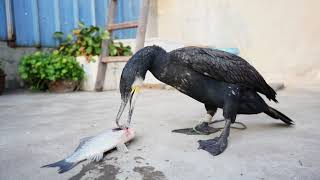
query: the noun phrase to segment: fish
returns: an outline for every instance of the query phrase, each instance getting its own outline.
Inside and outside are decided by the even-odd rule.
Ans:
[[[60,174],[70,170],[74,167],[79,163],[85,160],[89,160],[98,162],[103,159],[103,154],[106,152],[111,150],[115,148],[122,152],[128,152],[128,148],[124,145],[135,137],[135,132],[133,128],[127,128],[123,129],[119,128],[109,130],[105,131],[95,136],[87,137],[80,140],[80,143],[73,153],[68,156],[64,159],[51,164],[45,165],[40,168],[49,167],[59,167],[58,172]]]

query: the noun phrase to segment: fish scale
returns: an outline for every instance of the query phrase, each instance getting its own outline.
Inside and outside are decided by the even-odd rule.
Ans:
[[[103,157],[103,153],[108,151],[117,147],[118,150],[126,152],[128,150],[125,144],[123,144],[127,142],[134,138],[136,132],[131,128],[129,128],[124,130],[118,129],[109,130],[92,137],[83,138],[78,146],[73,153],[66,158],[60,161],[50,164],[41,167],[59,167],[58,173],[63,173],[71,169],[75,166],[80,162],[87,159],[94,161],[100,161]]]

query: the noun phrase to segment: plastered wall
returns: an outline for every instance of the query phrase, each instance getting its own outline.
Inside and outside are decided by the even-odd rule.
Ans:
[[[320,1],[316,0],[157,0],[157,19],[158,23],[157,32],[159,38],[194,45],[207,45],[219,47],[236,47],[240,49],[241,56],[245,58],[250,62],[270,81],[284,81],[288,84],[307,83],[320,83]]]

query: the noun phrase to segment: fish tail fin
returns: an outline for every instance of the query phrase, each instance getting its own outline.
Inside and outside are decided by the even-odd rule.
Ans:
[[[70,170],[71,169],[78,163],[76,162],[69,162],[65,160],[63,160],[50,164],[42,166],[41,168],[48,167],[59,167],[58,173],[60,173],[60,174]]]

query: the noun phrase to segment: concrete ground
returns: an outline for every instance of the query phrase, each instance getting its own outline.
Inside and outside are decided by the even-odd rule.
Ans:
[[[280,103],[272,105],[295,120],[296,126],[290,128],[283,126],[281,122],[264,115],[239,116],[237,120],[246,124],[249,129],[243,130],[232,129],[227,150],[219,156],[215,157],[204,151],[197,149],[198,145],[197,140],[211,138],[216,135],[206,136],[202,135],[192,136],[171,133],[171,130],[178,128],[192,127],[205,112],[203,105],[176,91],[156,90],[144,90],[138,100],[133,118],[133,126],[137,132],[136,139],[128,145],[129,153],[122,153],[114,151],[106,155],[101,163],[93,163],[83,162],[68,172],[60,175],[54,168],[39,168],[43,165],[63,159],[76,148],[80,138],[97,134],[105,129],[116,127],[114,121],[120,102],[119,92],[82,92],[63,94],[37,93],[21,92],[0,96],[0,179],[6,180],[27,179],[89,179],[152,180],[171,179],[175,180],[214,179],[222,180],[227,179],[256,179],[260,180],[279,179],[320,179],[320,123],[319,119],[320,101],[320,88],[288,88],[278,93],[278,99]],[[216,117],[221,117],[221,111]]]

